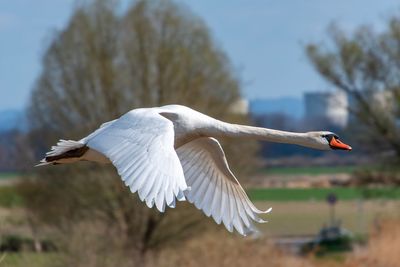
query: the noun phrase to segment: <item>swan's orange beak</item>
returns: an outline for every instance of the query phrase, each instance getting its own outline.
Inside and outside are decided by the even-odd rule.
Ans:
[[[352,150],[352,147],[342,142],[338,139],[334,137],[333,136],[329,144],[332,149],[348,150],[348,151]]]

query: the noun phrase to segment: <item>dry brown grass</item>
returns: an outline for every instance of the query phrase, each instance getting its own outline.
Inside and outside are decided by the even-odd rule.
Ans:
[[[400,266],[400,218],[383,221],[375,225],[370,233],[367,245],[358,248],[346,255],[340,255],[340,261],[333,257],[319,258],[311,256],[307,257],[298,257],[276,248],[270,243],[268,238],[255,240],[250,238],[244,238],[227,232],[222,226],[216,227],[215,223],[211,220],[203,222],[211,225],[200,234],[195,234],[187,239],[179,240],[161,248],[157,251],[151,250],[147,253],[144,260],[139,252],[126,246],[126,241],[121,236],[105,225],[89,222],[77,226],[66,236],[65,242],[57,243],[62,253],[57,254],[57,259],[61,261],[57,266],[96,267],[118,266],[122,267],[133,266],[158,267],[181,266],[190,267],[237,266],[256,267],[260,266],[277,267],[393,267]],[[24,222],[25,212],[19,209],[0,209],[0,233],[19,233],[25,236],[32,234]],[[34,259],[26,256],[20,260],[24,263]],[[294,226],[293,217],[288,219],[290,225]],[[53,260],[51,264],[42,266],[56,266]],[[390,213],[397,213],[394,206]],[[307,213],[308,221],[313,221]],[[288,210],[294,213],[294,208]]]
[[[357,248],[348,254],[343,262],[327,258],[323,259],[316,258],[312,256],[308,257],[298,257],[280,250],[275,247],[265,239],[254,240],[250,238],[244,238],[231,235],[223,231],[215,232],[208,232],[204,235],[193,238],[175,247],[168,248],[154,254],[148,255],[147,262],[149,267],[185,266],[190,267],[239,266],[252,266],[256,267],[260,266],[279,267],[312,267],[316,266],[327,267],[336,267],[340,266],[349,267],[396,267],[400,266],[400,219],[391,219],[378,224],[371,233],[369,242],[366,246]]]
[[[400,219],[392,219],[379,224],[372,232],[367,247],[355,250],[349,257],[346,263],[346,267],[364,266],[367,267],[396,267],[400,266]]]
[[[245,238],[234,236],[223,231],[217,232],[210,232],[181,244],[177,247],[166,249],[155,254],[149,255],[147,260],[148,266],[166,267],[171,266],[177,267],[182,266],[188,267],[237,266],[256,267],[260,266],[279,267],[308,267],[317,266],[312,263],[306,258],[302,258],[290,255],[275,248],[265,239],[254,240],[250,238]]]
[[[273,208],[272,212],[264,217],[269,223],[256,225],[258,228],[268,236],[307,235],[312,235],[318,232],[322,226],[327,224],[329,220],[329,207],[325,202],[317,201],[307,201],[269,202],[266,201],[262,202],[256,202],[256,206],[261,209]],[[386,217],[399,212],[400,208],[400,202],[396,200],[378,200],[359,201],[356,200],[352,201],[339,201],[335,207],[337,218],[341,220],[341,226],[357,234],[369,234],[369,229],[373,226],[376,219]]]

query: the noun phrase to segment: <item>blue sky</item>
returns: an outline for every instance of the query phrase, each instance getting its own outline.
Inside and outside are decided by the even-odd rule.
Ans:
[[[247,99],[293,96],[300,97],[304,91],[324,90],[329,87],[312,69],[304,54],[304,46],[307,42],[326,40],[326,27],[334,21],[345,30],[350,31],[363,24],[371,25],[378,30],[383,28],[386,18],[391,15],[400,14],[400,2],[393,0],[324,0],[286,0],[276,1],[268,0],[248,1],[178,0],[187,6],[196,14],[203,18],[220,46],[227,52],[243,81],[243,94]],[[64,28],[77,0],[16,0],[10,1],[0,0],[0,110],[12,108],[20,109],[26,105],[33,85],[41,70],[41,57],[55,30]],[[122,1],[123,7],[130,1]]]

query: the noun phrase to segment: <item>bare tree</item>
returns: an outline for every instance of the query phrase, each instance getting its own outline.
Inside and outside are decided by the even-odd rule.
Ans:
[[[363,142],[364,146],[372,147],[374,151],[391,150],[400,158],[399,108],[400,100],[400,18],[394,17],[389,20],[386,31],[378,33],[369,27],[361,27],[349,36],[333,25],[330,30],[330,41],[328,47],[321,44],[309,44],[306,51],[311,63],[322,77],[339,89],[347,92],[350,100],[350,111],[356,120],[352,121],[352,127],[357,120],[361,127],[353,128],[353,135]]]
[[[43,70],[32,93],[29,110],[29,115],[33,129],[31,134],[33,150],[37,153],[37,157],[59,138],[70,139],[79,139],[98,127],[102,122],[113,119],[133,108],[178,103],[187,105],[221,119],[239,122],[246,122],[246,117],[229,113],[230,107],[239,97],[240,83],[227,57],[215,44],[203,22],[188,10],[168,1],[135,1],[124,16],[118,15],[112,2],[99,0],[87,5],[79,6],[74,12],[70,21],[65,29],[56,33],[43,58]],[[77,164],[71,167],[66,166],[44,169],[37,173],[37,178],[24,182],[20,187],[22,193],[28,199],[27,206],[36,223],[49,225],[63,235],[67,251],[78,253],[87,250],[67,248],[73,232],[81,233],[78,228],[83,227],[87,230],[104,229],[104,234],[89,244],[97,248],[94,254],[103,256],[83,265],[104,266],[104,251],[110,251],[112,247],[136,256],[142,261],[147,251],[188,235],[200,217],[185,205],[179,205],[176,211],[167,211],[167,216],[161,216],[146,207],[125,188],[113,168],[89,164]],[[254,154],[256,143],[248,142],[233,146],[225,139],[229,160],[239,167],[247,165],[251,158],[234,155]],[[83,259],[75,256],[70,259]],[[84,243],[82,238],[78,244]]]

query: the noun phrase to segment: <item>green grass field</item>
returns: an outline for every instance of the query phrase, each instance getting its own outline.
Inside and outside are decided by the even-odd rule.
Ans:
[[[362,199],[380,199],[395,200],[400,199],[400,188],[345,188],[339,187],[337,188],[271,188],[249,189],[247,191],[250,198],[254,201],[278,201],[282,202],[289,201],[325,201],[328,194],[333,193],[336,195],[339,201],[344,201]],[[0,186],[0,207],[17,207],[23,205],[23,200],[16,190],[15,186],[10,185],[6,186]]]
[[[365,237],[370,230],[379,223],[379,219],[392,216],[400,216],[400,188],[345,188],[251,188],[247,190],[248,194],[258,208],[263,209],[273,208],[272,212],[261,216],[269,223],[257,224],[257,228],[270,237],[314,235],[325,225],[329,222],[330,210],[325,201],[327,194],[334,193],[338,196],[338,202],[335,207],[336,220],[340,220],[343,227],[350,230],[357,236]],[[0,253],[0,266],[20,267],[24,266],[41,267],[59,266],[61,257],[55,253]],[[17,227],[16,221],[21,219],[16,215],[23,212],[23,201],[14,184],[5,183],[0,186],[0,207],[12,217],[7,217],[7,223],[12,222]],[[353,167],[314,167],[310,168],[285,168],[269,169],[268,173],[272,172],[278,175],[304,174],[313,175],[332,173],[350,173],[356,169]],[[20,177],[15,173],[0,173],[0,181]],[[211,218],[210,223],[214,224]]]
[[[59,256],[55,253],[34,253],[30,252],[16,253],[11,253],[8,252],[4,253],[0,253],[0,266],[25,267],[29,266],[30,267],[44,267],[48,266],[49,267],[59,266]]]
[[[324,202],[312,201],[286,201],[282,202],[276,201],[264,201],[260,202],[255,202],[256,207],[265,210],[272,206],[272,212],[262,216],[268,223],[256,225],[263,232],[269,236],[287,236],[314,235],[319,232],[322,226],[328,224],[330,219],[330,210],[328,205]],[[396,200],[376,200],[358,201],[340,201],[335,206],[336,219],[341,222],[341,226],[351,231],[358,236],[365,236],[372,228],[378,224],[380,219],[397,216],[400,217],[400,201]]]
[[[0,207],[4,207],[8,208],[13,207],[17,207],[22,205],[22,198],[18,193],[16,190],[15,186],[0,186]]]
[[[325,201],[328,194],[333,193],[337,196],[338,200],[374,199],[400,199],[400,188],[346,188],[339,187],[335,188],[273,188],[251,189],[248,190],[250,198],[255,201],[307,201],[311,200],[320,201]]]
[[[3,180],[12,179],[16,178],[20,176],[20,174],[15,172],[0,172],[0,180]]]

